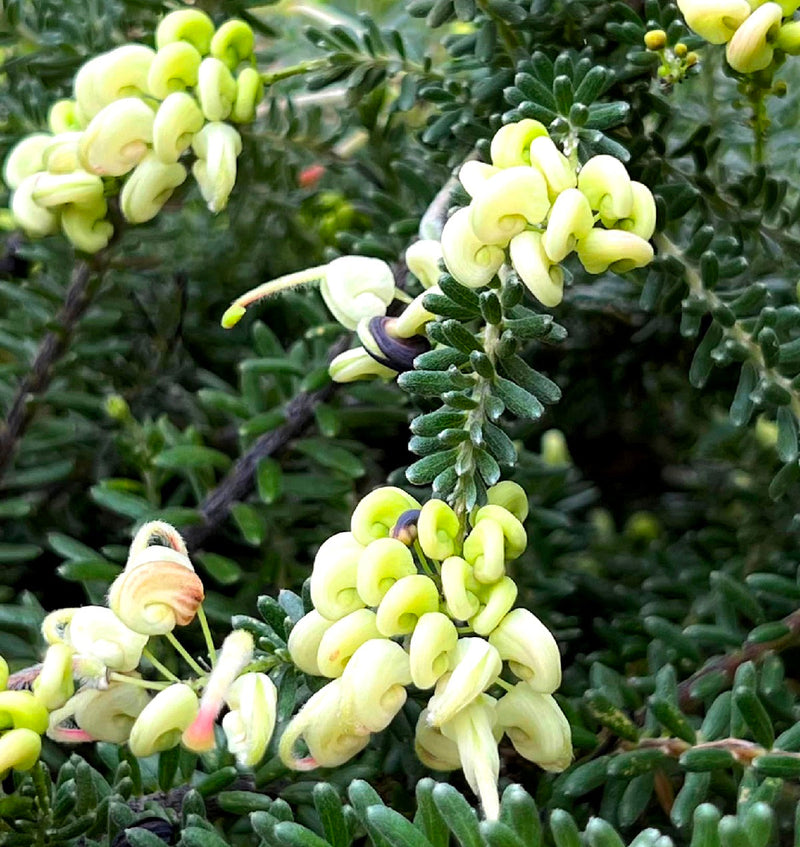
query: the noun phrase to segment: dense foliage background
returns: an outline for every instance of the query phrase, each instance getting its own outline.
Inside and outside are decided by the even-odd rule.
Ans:
[[[800,69],[790,56],[773,79],[744,80],[723,69],[722,54],[687,31],[672,3],[485,0],[364,0],[350,2],[207,0],[197,4],[218,19],[239,15],[257,31],[259,68],[276,74],[255,124],[246,129],[237,186],[225,213],[212,218],[195,189],[187,190],[149,225],[132,228],[94,266],[76,301],[76,259],[60,236],[34,242],[6,233],[0,283],[0,406],[19,423],[0,434],[0,653],[17,669],[40,659],[39,627],[46,609],[100,599],[122,565],[134,526],[157,515],[183,529],[206,586],[208,616],[221,634],[236,614],[257,617],[257,597],[301,590],[317,545],[346,526],[357,498],[385,481],[404,484],[410,419],[434,401],[408,396],[394,383],[329,384],[326,365],[342,334],[313,291],[273,299],[228,333],[218,318],[235,295],[263,280],[348,252],[384,257],[404,280],[403,252],[453,168],[486,145],[502,121],[525,115],[580,136],[582,153],[630,154],[629,170],[658,196],[660,239],[652,268],[625,276],[587,277],[578,266],[555,318],[568,332],[561,344],[524,343],[524,359],[557,383],[564,397],[539,420],[506,424],[520,456],[512,475],[530,494],[529,549],[514,567],[522,604],[536,610],[562,645],[566,678],[559,697],[572,722],[577,762],[562,776],[546,775],[502,746],[502,781],[523,785],[550,823],[542,832],[529,797],[513,788],[506,796],[501,826],[479,828],[457,790],[432,784],[413,753],[414,704],[362,756],[336,772],[295,776],[270,757],[254,777],[237,773],[228,754],[169,753],[142,763],[116,747],[46,748],[44,768],[5,780],[0,798],[0,844],[109,844],[125,827],[154,815],[182,825],[184,844],[359,844],[447,844],[449,829],[461,845],[549,843],[614,847],[621,842],[759,847],[793,839],[800,759],[764,749],[798,750],[798,483],[800,204],[795,159]],[[150,41],[158,16],[180,4],[146,0],[5,0],[1,20],[0,155],[44,122],[49,104],[70,91],[73,73],[87,58],[129,40]],[[679,82],[657,76],[659,57],[643,45],[644,32],[657,26],[699,52],[700,62]],[[307,682],[286,669],[278,718],[285,722]],[[596,103],[582,105],[580,80],[597,64],[609,69]],[[132,832],[129,844],[154,845],[179,834],[150,823],[150,835]],[[295,621],[303,609],[296,595],[283,594],[282,610]],[[381,803],[419,822],[412,836]],[[267,627],[262,644],[280,645],[281,633]]]

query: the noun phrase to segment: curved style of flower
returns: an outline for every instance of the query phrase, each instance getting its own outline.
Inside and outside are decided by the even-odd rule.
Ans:
[[[108,217],[107,198],[119,193],[122,216],[132,225],[152,220],[187,176],[187,168],[178,161],[191,149],[197,158],[191,170],[209,208],[214,214],[224,210],[236,179],[236,159],[241,151],[241,136],[227,121],[242,124],[252,122],[264,90],[261,77],[253,65],[254,36],[250,27],[241,20],[228,20],[216,30],[211,19],[202,11],[185,9],[168,14],[157,27],[156,50],[142,44],[127,44],[90,59],[82,66],[74,78],[73,99],[55,102],[48,117],[50,132],[29,134],[12,149],[3,168],[3,178],[13,193],[10,204],[15,223],[31,237],[43,237],[61,230],[79,252],[94,253],[107,246],[115,229]]]
[[[364,497],[353,512],[350,531],[332,536],[320,547],[311,576],[311,596],[314,608],[294,626],[287,645],[295,665],[309,675],[334,677],[316,692],[290,722],[281,740],[279,754],[288,767],[302,771],[341,764],[363,749],[372,733],[384,730],[403,706],[409,685],[432,692],[416,731],[415,749],[427,766],[448,771],[461,766],[470,785],[480,798],[487,818],[498,817],[498,740],[506,731],[520,754],[549,770],[564,770],[572,759],[569,726],[552,695],[561,682],[561,659],[553,636],[529,610],[512,608],[518,590],[505,567],[524,552],[527,540],[523,524],[528,508],[526,493],[515,483],[505,481],[488,490],[489,504],[474,511],[465,530],[448,504],[434,499],[421,505],[400,488],[382,487]],[[301,738],[305,743],[305,756],[297,748]],[[499,688],[500,699],[487,693]]]

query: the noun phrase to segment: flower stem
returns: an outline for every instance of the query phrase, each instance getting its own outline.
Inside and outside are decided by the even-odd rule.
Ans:
[[[142,654],[164,677],[172,682],[180,682],[180,679],[173,673],[154,656],[151,651],[146,648],[142,650]]]
[[[200,623],[208,651],[208,654],[212,667],[216,664],[217,656],[214,644],[203,605],[202,604],[198,607],[197,616]]]
[[[196,673],[201,676],[205,676],[208,672],[202,668],[177,639],[172,632],[169,632],[164,635],[170,643],[192,669]]]
[[[133,685],[141,688],[155,690],[163,690],[173,683],[162,681],[153,681],[141,679],[115,672],[110,672],[108,676],[110,681],[125,684]]]
[[[265,85],[270,85],[281,80],[323,69],[329,65],[329,61],[326,57],[303,62],[272,72],[265,72],[261,74],[261,78]]]

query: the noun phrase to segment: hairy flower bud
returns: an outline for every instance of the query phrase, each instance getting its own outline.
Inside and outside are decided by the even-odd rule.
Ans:
[[[425,555],[437,561],[441,561],[458,553],[458,541],[461,528],[458,517],[453,510],[446,502],[436,499],[432,499],[423,504],[418,520],[418,536],[420,544]]]
[[[263,757],[273,732],[276,718],[277,690],[271,679],[265,673],[245,673],[234,681],[225,699],[230,711],[222,718],[222,726],[227,739],[229,751],[235,755],[239,765],[243,767],[255,767]]]
[[[185,181],[187,174],[186,169],[180,163],[166,164],[154,153],[150,153],[139,163],[125,183],[120,196],[120,207],[123,215],[130,223],[143,223],[155,217],[171,196],[175,188]]]
[[[381,731],[389,725],[402,707],[407,697],[406,686],[410,684],[409,657],[400,645],[386,639],[376,638],[365,642],[355,651],[342,676],[340,715],[344,725],[353,727],[354,733],[358,735]]]
[[[235,129],[226,123],[212,122],[205,125],[193,138],[192,147],[198,158],[191,169],[210,212],[217,213],[224,209],[236,181],[236,160],[242,149],[241,137]]]
[[[479,288],[488,284],[499,270],[505,259],[505,251],[496,245],[487,244],[477,237],[472,228],[470,207],[457,210],[446,222],[441,235],[441,244],[444,261],[448,270],[459,283],[469,288]]]
[[[561,685],[561,660],[558,646],[551,632],[533,613],[526,609],[520,608],[509,612],[489,636],[488,641],[497,651],[502,660],[507,661],[512,672],[528,683],[532,690],[542,693],[552,693]]]
[[[156,31],[156,45],[159,51],[168,45],[180,41],[185,41],[191,45],[202,55],[208,54],[215,29],[213,22],[206,13],[196,9],[182,9],[170,13],[161,20]]]
[[[313,609],[299,620],[293,627],[290,633],[287,645],[292,660],[297,667],[306,674],[317,676],[322,676],[317,660],[320,643],[325,632],[332,626],[334,622],[322,616],[317,610]]]
[[[353,533],[343,532],[329,537],[320,547],[315,557],[310,583],[311,598],[315,608],[325,617],[333,621],[341,618],[365,605],[357,591],[357,581],[358,563],[364,547],[355,537]]]
[[[547,184],[543,176],[537,169],[529,167],[516,167],[503,170],[488,179],[478,191],[469,207],[471,228],[477,238],[485,244],[506,244],[529,225],[539,223],[544,220],[550,207]]]
[[[445,615],[439,612],[430,612],[421,616],[411,637],[409,648],[411,678],[415,686],[421,689],[431,688],[450,668],[450,662],[458,641],[458,633],[452,621]]]
[[[689,27],[708,42],[714,44],[722,44],[728,42],[738,28],[750,16],[751,10],[748,0],[678,0],[678,5]]]
[[[111,103],[98,112],[83,134],[80,146],[80,158],[87,171],[104,176],[120,176],[129,172],[147,153],[152,140],[154,113],[141,99],[127,97]]]
[[[385,486],[374,490],[361,499],[351,516],[351,532],[358,542],[365,546],[375,539],[389,536],[398,518],[409,509],[419,509],[420,505],[415,499],[400,488]]]
[[[403,577],[395,582],[381,600],[377,613],[377,626],[380,633],[387,638],[412,633],[419,618],[426,613],[439,610],[439,594],[435,584],[430,578],[422,574],[415,574]]]
[[[530,119],[523,120],[503,126],[496,132],[491,142],[490,153],[493,164],[500,168],[506,168],[530,164],[530,146],[534,139],[548,135],[546,127],[538,121]]]
[[[357,569],[357,592],[362,601],[369,606],[377,607],[387,592],[398,579],[417,573],[411,552],[407,546],[396,538],[378,538],[369,543],[360,556]]]
[[[335,679],[343,674],[351,658],[364,643],[372,639],[378,639],[382,636],[376,625],[376,614],[368,609],[362,608],[354,611],[332,624],[324,633],[321,639],[317,657],[317,662],[321,675]]]
[[[138,757],[145,757],[173,747],[179,743],[182,734],[192,723],[197,715],[199,708],[197,697],[188,685],[181,683],[175,683],[157,694],[145,707],[137,718],[130,732],[129,745],[132,753]]]
[[[733,35],[726,48],[726,58],[732,68],[741,73],[753,73],[767,68],[771,64],[783,16],[781,6],[775,2],[767,2],[760,6],[745,19]]]
[[[545,250],[541,233],[530,231],[524,231],[512,239],[509,245],[511,262],[517,273],[531,293],[545,306],[551,308],[557,306],[563,298],[564,275],[562,269],[552,262]]]

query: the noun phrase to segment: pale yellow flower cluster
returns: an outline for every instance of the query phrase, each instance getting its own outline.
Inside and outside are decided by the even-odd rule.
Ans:
[[[648,240],[655,230],[656,214],[654,198],[646,186],[630,179],[624,164],[608,154],[592,157],[580,169],[558,149],[543,124],[529,118],[501,127],[491,141],[491,164],[468,160],[461,168],[458,177],[471,199],[470,205],[455,212],[446,223],[440,240],[444,261],[452,276],[465,287],[478,288],[487,284],[505,268],[512,267],[536,298],[547,307],[557,306],[563,298],[564,273],[559,264],[574,250],[587,272],[597,274],[608,270],[623,272],[647,265],[654,256]]]
[[[726,44],[726,57],[729,64],[736,71],[746,74],[766,69],[772,62],[776,48],[793,55],[800,54],[800,22],[793,20],[793,16],[800,4],[800,0],[783,0],[779,2],[765,2],[757,0],[678,0],[678,5],[689,27],[711,44]]]
[[[30,135],[17,144],[6,159],[2,178],[13,192],[10,205],[15,222],[31,237],[41,237],[61,230],[80,252],[94,253],[106,246],[114,231],[108,216],[108,198],[119,193],[120,212],[129,223],[139,224],[154,218],[188,174],[182,159],[190,150],[196,158],[191,170],[212,213],[223,209],[236,180],[236,159],[241,151],[241,136],[229,122],[242,123],[252,121],[264,88],[253,59],[254,33],[243,21],[229,20],[216,30],[211,19],[200,10],[184,9],[165,16],[156,33],[156,50],[142,44],[128,44],[91,59],[81,67],[74,80],[73,99],[58,101],[49,112],[49,131]]]
[[[291,631],[288,647],[294,663],[305,673],[333,680],[314,694],[288,725],[280,744],[280,755],[288,766],[299,770],[338,766],[363,749],[373,734],[387,728],[407,699],[407,686],[432,693],[416,727],[416,752],[428,767],[443,770],[462,768],[471,787],[480,796],[486,818],[498,817],[498,739],[506,732],[519,753],[547,770],[562,771],[572,758],[569,724],[552,695],[561,683],[560,653],[551,632],[529,610],[513,608],[518,591],[505,566],[524,552],[527,541],[523,524],[528,508],[525,493],[516,483],[502,482],[488,490],[488,504],[473,511],[468,531],[445,501],[430,500],[422,506],[402,489],[378,488],[363,499],[353,513],[350,531],[336,534],[322,545],[315,559],[310,585],[313,608]],[[494,687],[506,690],[499,700],[485,692]]]

